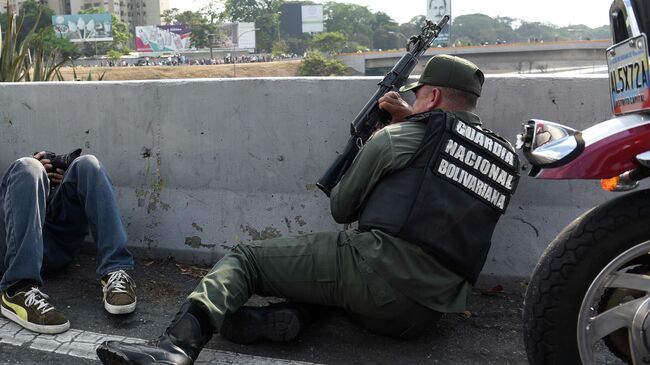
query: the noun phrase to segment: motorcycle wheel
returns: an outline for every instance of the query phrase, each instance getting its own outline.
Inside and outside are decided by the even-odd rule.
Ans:
[[[568,225],[548,246],[534,270],[524,299],[524,339],[529,361],[532,365],[543,364],[591,364],[611,361],[612,353],[629,364],[648,364],[650,359],[650,275],[650,243],[650,190],[643,190],[619,197],[590,210]]]

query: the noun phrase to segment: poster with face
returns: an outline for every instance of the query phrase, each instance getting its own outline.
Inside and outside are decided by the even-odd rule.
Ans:
[[[447,0],[428,0],[428,18],[436,22],[440,21],[444,15],[448,13],[447,4]]]
[[[427,18],[437,24],[445,15],[451,16],[451,0],[427,0]],[[448,43],[449,41],[450,27],[449,22],[443,30],[437,39],[435,43]]]

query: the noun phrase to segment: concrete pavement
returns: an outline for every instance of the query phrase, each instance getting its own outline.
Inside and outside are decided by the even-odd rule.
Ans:
[[[307,329],[295,343],[280,345],[265,342],[246,346],[229,343],[216,334],[200,358],[200,364],[213,364],[296,365],[301,363],[338,364],[526,364],[521,331],[521,310],[525,281],[500,277],[482,277],[470,297],[467,314],[446,314],[439,324],[419,339],[409,342],[374,335],[352,324],[342,312],[333,311]],[[101,288],[94,272],[96,260],[91,256],[82,254],[66,272],[45,279],[44,292],[50,295],[54,304],[66,313],[72,325],[72,330],[60,336],[35,336],[0,318],[0,364],[98,364],[91,349],[105,338],[128,337],[136,341],[155,338],[165,329],[184,298],[193,288],[208,268],[178,264],[172,260],[155,261],[139,258],[133,276],[138,284],[139,305],[135,313],[127,316],[114,316],[106,313],[101,304]],[[268,299],[253,297],[252,304],[260,304]]]

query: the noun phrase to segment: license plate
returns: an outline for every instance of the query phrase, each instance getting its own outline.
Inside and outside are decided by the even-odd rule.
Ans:
[[[626,40],[607,49],[606,53],[609,73],[611,92],[611,101],[614,114],[618,115],[643,110],[650,109],[650,83],[647,41],[645,34]]]

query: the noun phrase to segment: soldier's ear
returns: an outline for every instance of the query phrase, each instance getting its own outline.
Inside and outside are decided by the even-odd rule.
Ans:
[[[432,110],[440,107],[441,104],[443,100],[443,94],[440,88],[434,87],[431,92],[427,95],[427,110]]]

